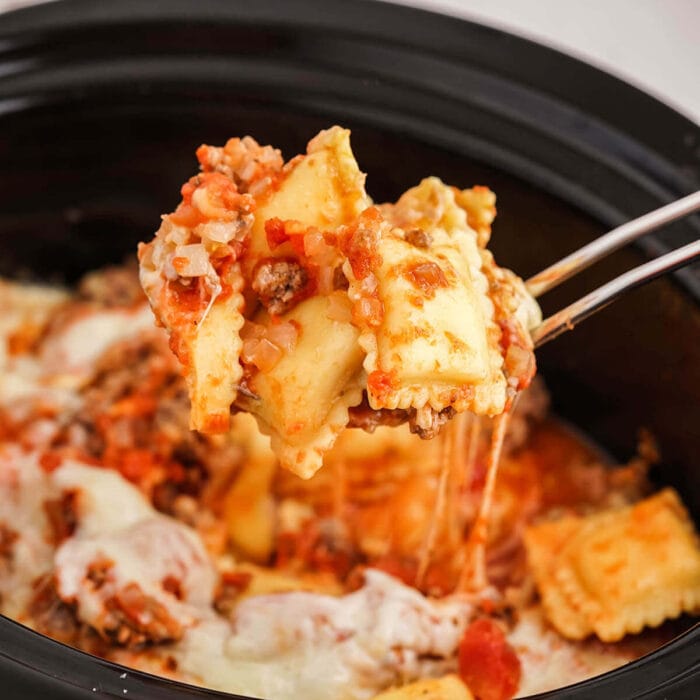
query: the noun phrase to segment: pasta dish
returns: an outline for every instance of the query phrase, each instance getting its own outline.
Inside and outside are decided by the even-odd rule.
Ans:
[[[220,690],[274,700],[293,698],[341,700],[505,700],[564,686],[625,664],[668,640],[700,606],[700,541],[677,491],[653,486],[646,474],[659,457],[651,436],[642,436],[636,457],[616,466],[582,434],[550,413],[547,387],[537,373],[529,330],[540,322],[540,310],[517,275],[497,264],[487,247],[496,213],[494,194],[484,186],[461,190],[429,176],[392,203],[372,202],[345,128],[333,127],[310,140],[307,151],[285,163],[279,151],[247,137],[197,149],[200,171],[184,184],[181,201],[134,260],[87,274],[73,290],[4,280],[0,291],[0,612],[55,639],[129,667]]]

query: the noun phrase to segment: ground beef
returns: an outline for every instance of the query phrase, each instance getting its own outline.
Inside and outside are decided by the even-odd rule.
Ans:
[[[275,565],[280,568],[290,570],[333,573],[339,580],[344,580],[350,572],[360,561],[360,555],[353,545],[346,529],[334,518],[308,520],[295,532],[280,532],[277,536],[275,552]]]
[[[6,523],[0,522],[0,578],[6,576],[9,572],[11,568],[13,556],[14,546],[18,538],[18,533],[7,525]],[[1,603],[1,595],[0,600]]]
[[[371,408],[365,394],[361,403],[349,409],[349,420],[348,427],[360,428],[370,433],[374,432],[377,427],[382,426],[394,427],[408,422],[411,432],[418,435],[423,439],[431,439],[437,436],[442,426],[455,415],[454,409],[449,406],[439,412],[430,409],[430,419],[429,424],[425,425],[425,417],[419,424],[417,411],[413,409],[382,409],[376,410]]]
[[[372,409],[369,405],[366,394],[364,394],[362,402],[358,405],[349,409],[349,420],[348,427],[356,428],[360,428],[369,433],[373,433],[378,426],[388,426],[395,427],[407,421],[409,416],[409,411],[402,409]]]
[[[34,593],[28,608],[31,626],[39,632],[59,641],[102,656],[106,654],[110,644],[116,644],[133,649],[152,644],[180,639],[183,631],[179,622],[171,617],[163,604],[144,594],[138,584],[130,583],[105,600],[103,619],[97,630],[82,622],[78,617],[76,604],[62,600],[58,593],[54,576],[48,574],[39,578],[34,585]],[[96,589],[100,589],[109,578],[110,562],[98,562],[88,573],[88,578]]]
[[[149,596],[145,595],[137,583],[132,582],[120,589],[112,596],[106,599],[104,619],[100,632],[115,643],[130,648],[140,648],[148,644],[176,641],[182,637],[183,631],[182,625],[170,615],[166,606]]]
[[[251,286],[258,295],[261,302],[268,312],[275,315],[281,315],[290,310],[301,298],[309,282],[308,273],[299,263],[291,260],[273,259],[261,263],[256,267]]]
[[[444,424],[454,416],[456,412],[450,405],[440,411],[430,410],[429,415],[431,420],[426,424],[424,418],[418,423],[418,413],[414,410],[409,417],[409,427],[411,432],[426,440],[435,438]]]
[[[78,619],[75,605],[64,602],[58,595],[55,578],[50,574],[46,574],[35,581],[33,587],[33,595],[27,610],[29,616],[28,623],[37,631],[58,641],[101,656],[105,655],[108,647],[93,630]]]
[[[432,243],[432,238],[430,234],[419,228],[416,228],[405,231],[404,236],[404,240],[414,246],[423,249],[429,249]]]
[[[179,400],[179,396],[186,396],[186,390],[175,359],[169,352],[166,339],[155,335],[115,344],[99,359],[93,379],[83,390],[83,406],[74,422],[72,433],[66,437],[72,445],[85,451],[89,456],[105,462],[109,466],[117,467],[137,449],[148,449],[155,459],[168,456],[179,442],[189,436],[189,430],[179,431],[187,422],[190,404]],[[165,407],[173,401],[178,408],[167,412]],[[159,417],[167,413],[167,419],[161,422]],[[175,419],[174,413],[185,414]]]
[[[349,420],[348,427],[360,428],[371,434],[378,426],[387,426],[394,427],[406,422],[409,423],[411,431],[424,439],[432,439],[439,433],[440,429],[454,414],[454,410],[449,406],[440,412],[432,412],[431,423],[428,427],[417,424],[417,415],[415,409],[371,409],[365,394],[362,401],[359,405],[349,408]],[[549,396],[541,380],[537,377],[528,389],[521,393],[510,419],[504,447],[505,453],[511,453],[526,444],[532,426],[542,421],[549,411]]]
[[[214,599],[214,606],[217,611],[226,617],[230,617],[233,613],[239,601],[240,596],[248,587],[252,579],[252,573],[244,571],[223,571],[221,575]]]
[[[349,287],[349,282],[342,268],[342,265],[338,265],[333,272],[333,290],[347,290]]]
[[[6,523],[0,523],[0,559],[5,558],[9,559],[12,555],[14,544],[18,537],[18,533],[7,525]]]
[[[44,503],[44,508],[49,524],[51,532],[51,541],[57,546],[74,533],[78,523],[77,512],[77,493],[74,491],[65,491],[60,498],[52,499],[47,499]]]
[[[213,479],[224,487],[241,462],[241,449],[216,436],[204,436],[189,429],[190,404],[187,389],[177,361],[170,351],[165,334],[154,331],[141,337],[115,344],[99,360],[93,377],[82,391],[83,405],[68,427],[54,440],[53,449],[96,461],[115,469],[150,496],[158,510],[172,514],[172,504],[179,495],[186,494],[201,497],[204,484]]]
[[[105,558],[91,562],[87,569],[85,577],[96,591],[100,589],[110,580],[110,573],[114,566],[114,562],[110,559]]]

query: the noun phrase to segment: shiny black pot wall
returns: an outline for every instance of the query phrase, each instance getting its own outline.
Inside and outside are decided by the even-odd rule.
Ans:
[[[54,2],[0,17],[0,274],[69,281],[100,264],[119,261],[157,228],[160,213],[174,208],[181,183],[195,171],[194,149],[202,142],[217,143],[244,132],[281,147],[287,157],[299,151],[316,131],[336,122],[352,127],[354,148],[375,200],[391,199],[429,173],[456,185],[487,184],[498,193],[499,212],[492,245],[499,260],[525,277],[614,225],[700,186],[700,132],[695,125],[636,89],[564,55],[495,30],[449,18],[375,2],[336,0],[109,2]],[[700,402],[700,275],[697,266],[634,293],[537,354],[557,411],[583,428],[621,460],[633,455],[638,428],[647,426],[660,441],[664,460],[657,477],[678,487],[696,516],[700,515]],[[0,617],[0,697],[5,698],[127,697],[133,700],[222,696],[129,671],[67,648]],[[700,629],[694,628],[652,656],[610,674],[547,697],[588,698],[695,698],[700,696]],[[544,299],[545,312],[557,308],[648,256],[698,237],[700,224],[691,218],[614,255]]]

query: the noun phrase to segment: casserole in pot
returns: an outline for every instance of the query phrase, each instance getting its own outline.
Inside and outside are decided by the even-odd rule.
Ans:
[[[125,5],[124,14],[98,5],[90,12],[81,3],[42,8],[6,18],[8,75],[0,86],[6,110],[3,117],[5,133],[14,135],[5,145],[7,207],[3,207],[3,236],[7,244],[3,273],[75,276],[106,262],[118,262],[137,238],[149,235],[159,212],[174,207],[173,194],[190,169],[186,153],[203,140],[222,141],[232,133],[253,133],[296,153],[311,132],[341,115],[352,126],[358,155],[370,174],[370,187],[378,198],[392,198],[429,172],[456,184],[489,183],[499,194],[502,218],[494,244],[502,247],[501,259],[524,275],[601,230],[590,220],[558,199],[580,207],[607,224],[652,207],[662,192],[676,195],[692,188],[692,160],[674,140],[684,129],[693,137],[693,126],[629,89],[654,126],[666,116],[668,144],[656,127],[648,140],[639,130],[623,137],[608,102],[584,130],[574,117],[578,97],[541,83],[523,87],[522,67],[502,64],[503,44],[512,52],[558,60],[563,73],[589,70],[556,54],[472,25],[450,22],[444,56],[434,53],[430,34],[442,31],[444,18],[364,4],[349,5],[331,18],[300,10],[293,19],[272,3],[257,10],[213,3],[208,10],[220,13],[214,24],[204,14],[196,20],[188,4],[174,4],[163,18]],[[667,281],[638,294],[543,353],[540,362],[558,412],[581,425],[622,460],[632,455],[636,427],[647,426],[659,438],[664,456],[662,480],[675,484],[693,509],[693,460],[697,370],[688,360],[698,334],[695,304]],[[392,14],[405,17],[413,51],[383,36]],[[661,652],[684,667],[694,633]],[[588,283],[637,258],[632,252],[620,254],[599,271],[588,274]],[[644,662],[619,672],[622,678],[644,678]],[[658,329],[683,327],[683,334],[673,334],[672,353]],[[691,222],[675,226],[675,236],[694,238]],[[381,37],[385,60],[369,59]],[[479,62],[492,64],[477,71],[476,44],[483,31]],[[602,91],[618,84],[595,73]],[[411,35],[415,17],[421,17],[421,37]],[[30,14],[34,20],[31,33],[19,31]],[[136,694],[141,676],[125,689]],[[635,347],[634,364],[622,348]],[[615,674],[595,682],[615,684]],[[541,109],[550,110],[551,120],[541,120]],[[686,288],[694,285],[693,275],[685,275]],[[353,31],[345,31],[351,19],[359,23]],[[662,359],[664,372],[650,372]],[[23,632],[8,625],[8,636]],[[118,36],[125,46],[105,39]]]

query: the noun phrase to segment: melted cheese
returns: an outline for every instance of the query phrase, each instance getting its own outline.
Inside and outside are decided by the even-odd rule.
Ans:
[[[143,594],[164,606],[170,617],[183,625],[192,625],[201,616],[200,608],[209,608],[217,576],[200,539],[191,529],[176,521],[156,513],[137,489],[112,470],[96,468],[69,461],[54,472],[52,480],[60,489],[78,492],[78,528],[74,536],[67,539],[57,550],[55,560],[58,593],[65,601],[75,601],[80,619],[100,629],[105,613],[106,600],[130,584],[137,584]],[[110,561],[108,582],[100,587],[93,586],[87,576],[91,564]],[[177,581],[179,588],[178,598],[166,589],[163,583],[170,577]]]
[[[245,600],[235,610],[232,630],[222,621],[206,622],[192,629],[172,651],[181,670],[196,677],[207,686],[244,694],[281,700],[304,697],[308,700],[339,700],[369,698],[387,685],[428,675],[440,675],[454,667],[456,646],[472,613],[472,606],[466,598],[431,600],[387,575],[370,569],[364,586],[356,592],[339,598],[302,592],[253,597]]]
[[[508,640],[518,655],[522,665],[521,683],[517,693],[519,698],[560,688],[612,670],[634,659],[636,655],[627,650],[597,643],[582,644],[568,641],[564,639],[548,626],[540,609],[531,608],[522,612],[515,627],[508,635]]]
[[[2,445],[0,449],[0,525],[8,528],[18,536],[12,547],[12,557],[6,570],[0,565],[0,611],[5,615],[22,620],[24,611],[33,593],[33,582],[53,568],[53,548],[49,540],[48,523],[44,506],[45,499],[55,497],[55,491],[33,455],[26,455],[16,446]]]
[[[11,352],[11,340],[13,335],[19,332],[30,335],[32,339],[37,338],[55,310],[69,298],[65,291],[55,288],[36,285],[27,285],[4,280],[0,280],[0,368],[4,365]]]
[[[144,304],[133,310],[118,309],[100,310],[86,310],[60,330],[50,335],[42,345],[41,356],[44,370],[49,374],[54,375],[53,382],[69,385],[79,384],[90,376],[95,361],[114,343],[133,338],[146,331],[153,332],[154,318],[149,306]]]

